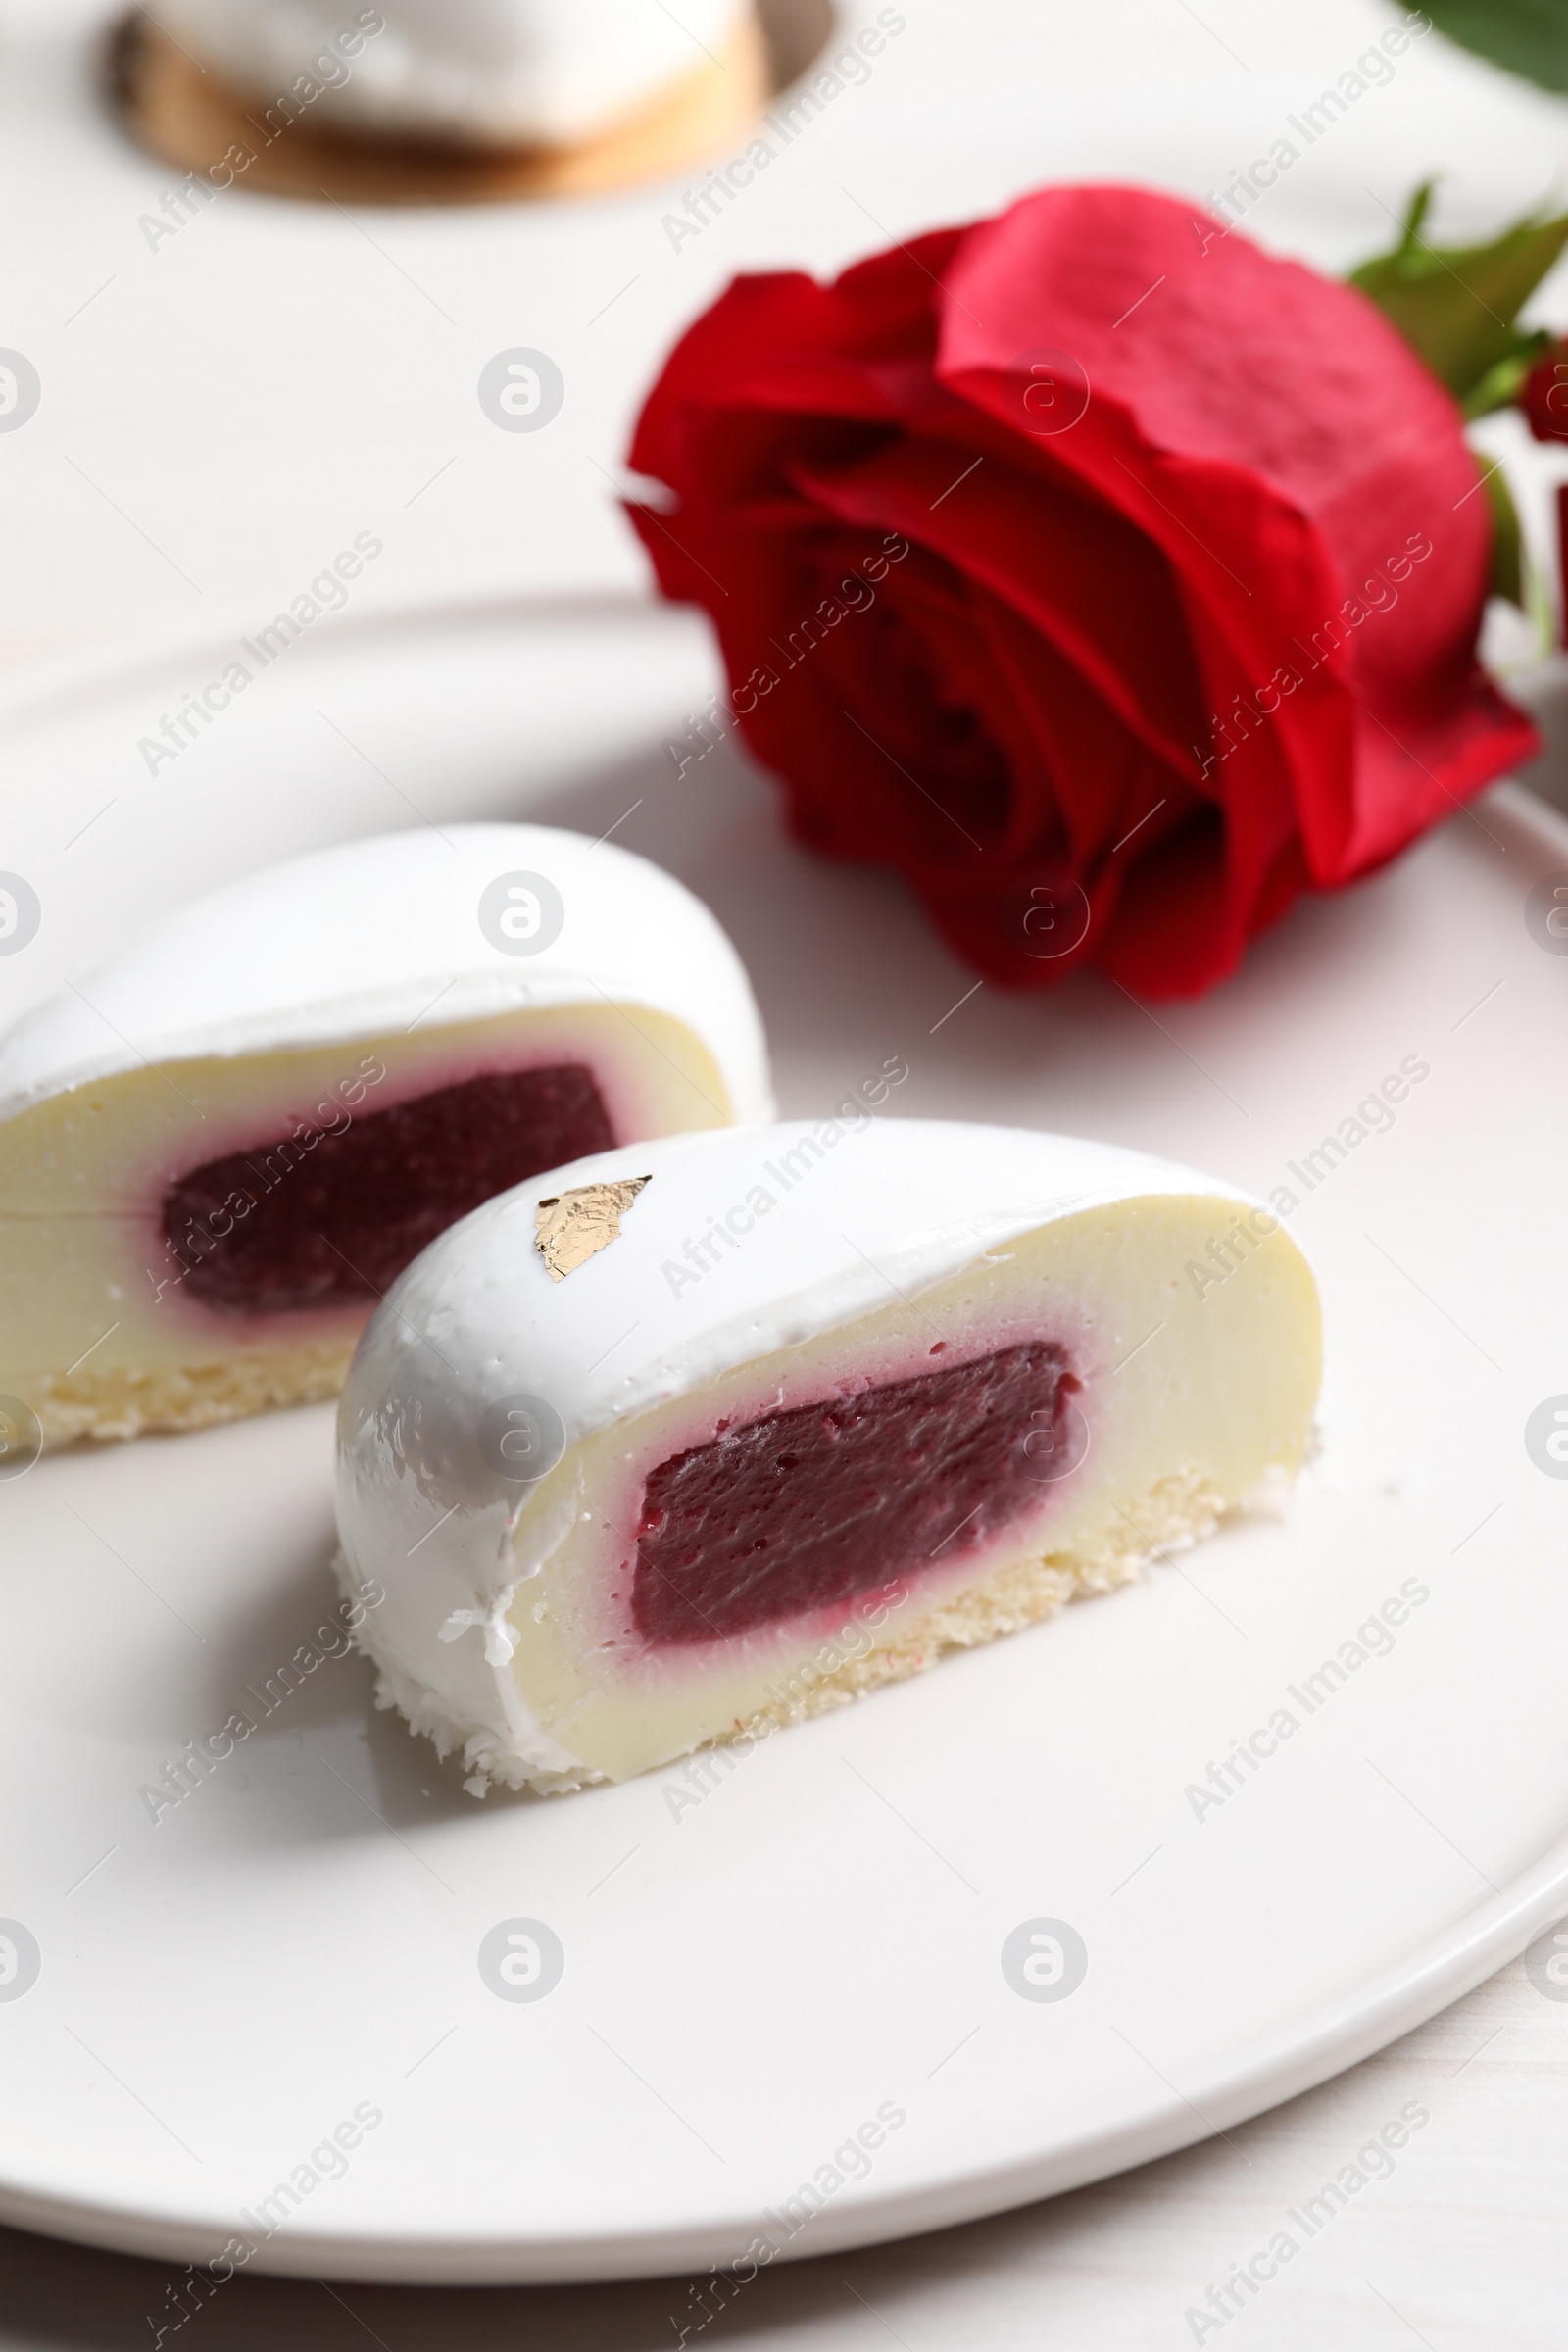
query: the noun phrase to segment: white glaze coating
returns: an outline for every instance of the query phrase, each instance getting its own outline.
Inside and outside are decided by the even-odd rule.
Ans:
[[[708,65],[745,12],[747,0],[684,0],[673,13],[655,0],[377,0],[373,12],[351,0],[164,0],[156,21],[243,91],[264,104],[292,89],[298,75],[310,75],[323,93],[313,105],[333,122],[374,131],[445,136],[471,143],[571,143],[612,125]],[[373,16],[384,24],[345,59],[342,34],[357,38]]]
[[[1005,1128],[870,1118],[858,1129],[831,1121],[661,1139],[587,1158],[495,1199],[440,1238],[400,1279],[363,1336],[340,1404],[337,1510],[347,1575],[378,1578],[388,1593],[371,1630],[372,1649],[405,1709],[425,1729],[485,1727],[536,1770],[570,1774],[576,1761],[530,1715],[511,1670],[512,1637],[503,1620],[516,1585],[552,1550],[561,1531],[531,1522],[516,1491],[487,1478],[472,1438],[488,1405],[516,1393],[542,1397],[561,1415],[568,1445],[744,1363],[928,1289],[996,1246],[1084,1209],[1128,1199],[1196,1194],[1248,1205],[1249,1196],[1192,1171],[1112,1146]],[[536,1201],[576,1184],[653,1174],[623,1221],[621,1238],[557,1285],[534,1249]],[[762,1186],[776,1204],[697,1279],[677,1283],[666,1269],[689,1269],[684,1249]],[[487,1638],[440,1639],[458,1620],[489,1626]],[[778,1177],[805,1169],[786,1190]]]
[[[330,1043],[413,1026],[431,1029],[521,1008],[609,1002],[641,1004],[675,1016],[706,1042],[725,1077],[738,1121],[767,1119],[773,1110],[761,1025],[743,966],[716,919],[683,885],[645,858],[576,834],[533,825],[472,824],[365,838],[265,869],[177,910],[138,943],[24,1016],[0,1042],[0,1119],[85,1081],[152,1062]],[[537,954],[517,956],[492,945],[478,925],[478,899],[498,875],[535,872],[555,883],[565,907],[560,938]]]

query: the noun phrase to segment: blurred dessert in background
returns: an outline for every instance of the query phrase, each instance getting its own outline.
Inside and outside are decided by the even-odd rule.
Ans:
[[[162,0],[160,24],[246,98],[265,103],[336,55],[343,34],[360,35],[345,73],[320,98],[321,126],[466,145],[568,147],[596,138],[711,70],[725,71],[745,32],[750,0],[682,0],[678,17],[652,0],[389,0],[353,12],[340,0]]]
[[[358,8],[349,0],[164,0],[154,19],[137,10],[118,28],[113,59],[116,88],[137,137],[167,160],[281,192],[409,202],[590,191],[675,170],[730,137],[765,105],[770,86],[767,44],[752,0],[681,0],[678,15],[655,0],[384,0]]]

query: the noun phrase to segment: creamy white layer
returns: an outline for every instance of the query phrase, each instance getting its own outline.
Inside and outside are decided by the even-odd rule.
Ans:
[[[263,869],[178,909],[109,961],[32,1010],[0,1039],[0,1120],[87,1080],[165,1061],[319,1046],[403,1029],[445,1027],[511,1011],[611,1002],[667,1013],[705,1041],[724,1079],[736,1121],[769,1118],[772,1095],[760,1017],[740,959],[710,909],[671,875],[636,855],[565,830],[526,824],[473,823],[363,838]],[[485,893],[514,873],[540,875],[560,897],[560,923],[519,897],[480,920]]]
[[[625,1776],[763,1716],[792,1714],[792,1676],[856,1609],[842,1600],[722,1641],[662,1644],[640,1634],[633,1607],[643,1489],[658,1464],[759,1418],[1042,1341],[1063,1349],[1089,1446],[1072,1476],[1042,1482],[1038,1503],[981,1546],[907,1564],[904,1597],[886,1608],[845,1666],[909,1671],[908,1636],[938,1615],[980,1623],[1006,1579],[1038,1569],[1057,1599],[1076,1584],[1116,1581],[1104,1563],[1203,1526],[1275,1468],[1292,1474],[1303,1457],[1318,1380],[1318,1309],[1309,1272],[1291,1239],[1244,1195],[1204,1177],[1109,1147],[1020,1131],[868,1118],[680,1138],[600,1155],[496,1200],[445,1235],[409,1270],[364,1335],[340,1406],[338,1514],[347,1570],[380,1578],[388,1597],[366,1634],[392,1699],[479,1775],[545,1787]],[[615,1242],[558,1286],[534,1250],[534,1208],[543,1192],[650,1174]],[[532,1486],[513,1484],[494,1456],[495,1416],[515,1399],[564,1439],[562,1459]],[[1195,1285],[1186,1268],[1234,1233],[1232,1278]],[[1044,1612],[1038,1592],[1007,1622]]]

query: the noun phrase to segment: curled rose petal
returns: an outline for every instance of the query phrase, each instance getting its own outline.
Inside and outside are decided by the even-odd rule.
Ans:
[[[897,868],[954,946],[988,978],[1043,986],[1089,960],[1140,993],[1194,994],[1234,970],[1248,942],[1304,890],[1338,888],[1371,871],[1537,746],[1533,727],[1490,683],[1476,660],[1492,524],[1455,402],[1363,295],[1255,247],[1187,204],[1130,188],[1046,190],[971,229],[939,232],[857,266],[828,287],[797,274],[739,279],[680,341],[642,412],[630,463],[676,494],[672,511],[632,510],[662,590],[710,611],[731,680],[731,708],[754,753],[784,781],[796,834],[816,850]]]

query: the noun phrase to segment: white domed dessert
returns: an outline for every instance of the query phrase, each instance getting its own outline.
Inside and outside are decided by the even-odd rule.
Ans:
[[[101,969],[36,1008],[0,1041],[0,1393],[36,1416],[44,1441],[191,1427],[336,1393],[366,1317],[405,1267],[451,1222],[536,1173],[615,1144],[772,1114],[762,1030],[742,965],[713,916],[669,874],[610,843],[532,825],[476,824],[359,840],[260,872],[183,909]]]
[[[1128,1580],[1152,1549],[1191,1541],[1262,1482],[1297,1471],[1306,1452],[1321,1362],[1317,1295],[1302,1253],[1271,1215],[1226,1185],[1117,1148],[1007,1129],[882,1119],[843,1107],[817,1123],[673,1138],[594,1156],[494,1200],[446,1234],[401,1279],[365,1333],[339,1406],[338,1516],[345,1580],[378,1579],[387,1595],[359,1636],[380,1670],[379,1697],[468,1767],[468,1787],[560,1789],[623,1779],[707,1743],[751,1737]]]
[[[596,137],[668,99],[695,78],[724,69],[750,24],[750,0],[683,0],[675,11],[655,0],[382,0],[360,10],[336,0],[162,0],[155,20],[245,99],[264,108],[308,82],[319,128],[466,145],[564,148]]]

